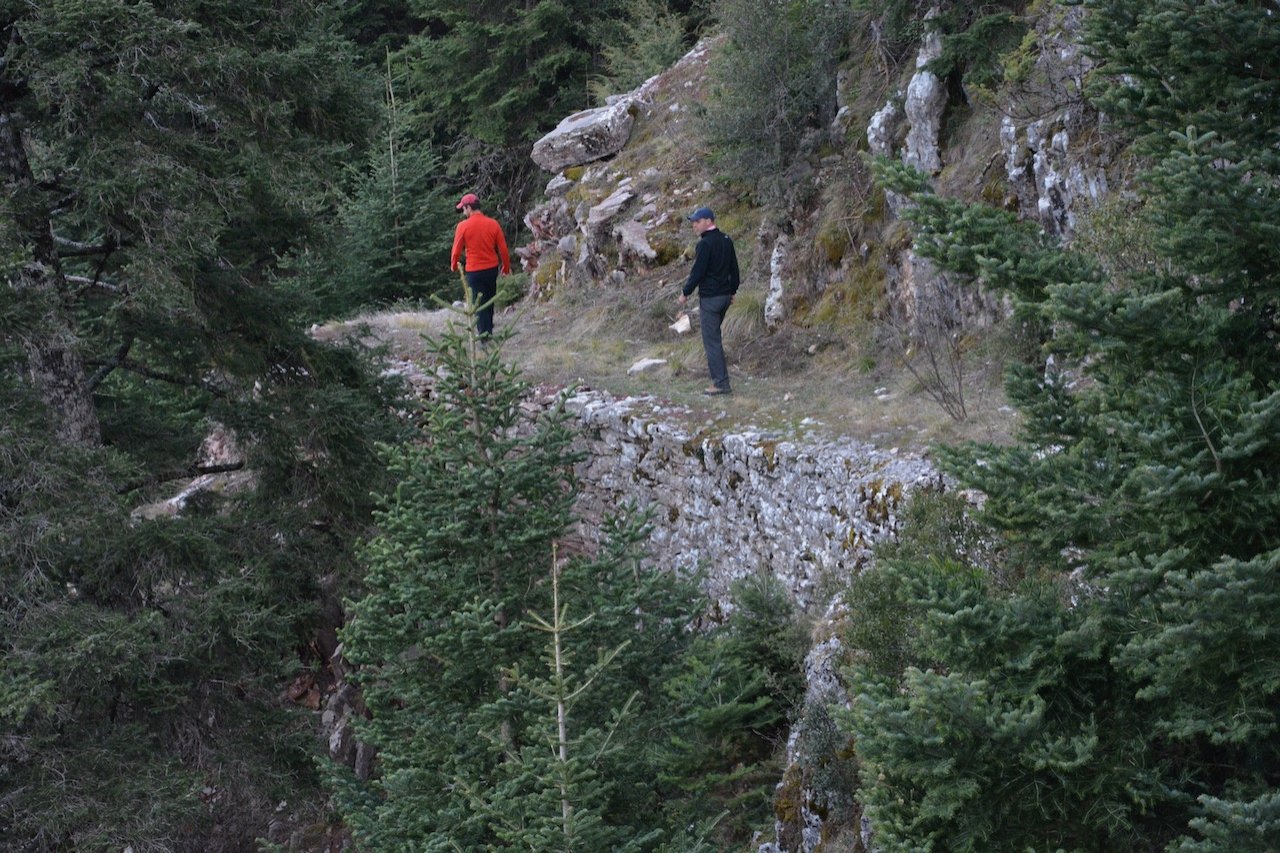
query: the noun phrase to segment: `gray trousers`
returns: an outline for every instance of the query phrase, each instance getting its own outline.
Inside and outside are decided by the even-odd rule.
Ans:
[[[721,333],[721,326],[732,299],[731,295],[705,297],[699,299],[700,328],[710,376],[715,387],[728,390],[730,386]]]

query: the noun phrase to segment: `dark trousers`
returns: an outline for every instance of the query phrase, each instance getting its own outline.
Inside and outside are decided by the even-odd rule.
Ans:
[[[729,295],[701,298],[699,302],[700,328],[710,376],[715,387],[728,390],[730,386],[721,333],[721,326],[732,299]]]
[[[481,338],[491,336],[493,329],[494,299],[496,295],[499,266],[490,269],[466,272],[466,281],[477,309],[476,320],[476,331]]]

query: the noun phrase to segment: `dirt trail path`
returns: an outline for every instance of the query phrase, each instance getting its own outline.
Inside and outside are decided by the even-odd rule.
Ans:
[[[903,371],[866,363],[855,346],[834,336],[794,330],[772,333],[729,315],[725,335],[734,395],[710,398],[700,394],[707,383],[705,362],[697,330],[680,336],[668,327],[678,310],[671,294],[618,292],[613,300],[573,301],[514,306],[498,312],[494,325],[503,336],[503,353],[533,384],[584,385],[619,397],[651,395],[689,409],[695,419],[719,422],[724,430],[748,426],[793,437],[816,431],[829,436],[844,435],[881,446],[923,453],[930,445],[968,440],[1005,442],[1013,425],[1012,414],[991,382],[974,389],[971,417],[956,423]],[[462,316],[453,310],[373,313],[349,322],[328,325],[316,333],[333,339],[367,323],[373,337],[389,344],[394,358],[413,359],[423,357],[422,336],[438,336],[450,322],[462,325]],[[661,359],[664,363],[643,372],[630,370],[643,359]]]

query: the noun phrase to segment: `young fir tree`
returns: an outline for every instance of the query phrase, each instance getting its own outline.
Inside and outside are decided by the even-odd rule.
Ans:
[[[1050,263],[1044,269],[1075,270],[1011,292],[1054,331],[1048,347],[1077,377],[1022,369],[1010,377],[1009,393],[1024,415],[1016,445],[964,447],[945,454],[950,472],[988,496],[981,516],[1007,553],[992,572],[962,553],[889,561],[881,568],[916,616],[901,678],[863,666],[854,673],[858,696],[850,721],[864,768],[864,799],[881,843],[890,849],[942,845],[962,849],[1269,850],[1280,844],[1280,671],[1274,664],[1280,649],[1280,505],[1277,498],[1280,403],[1277,313],[1280,152],[1273,130],[1280,119],[1280,78],[1263,58],[1280,55],[1280,32],[1271,9],[1245,2],[1202,4],[1133,0],[1088,3],[1088,45],[1100,62],[1098,104],[1133,135],[1135,151],[1147,162],[1141,210],[1153,263]],[[1001,236],[982,237],[955,216],[931,222],[936,239],[978,259],[984,272],[1032,268]]]
[[[372,848],[562,850],[566,849],[707,850],[706,837],[728,797],[704,764],[685,761],[692,740],[716,744],[717,769],[760,760],[759,732],[780,718],[757,652],[761,641],[729,643],[716,656],[717,671],[687,690],[672,690],[708,638],[691,630],[705,605],[696,580],[643,568],[638,544],[648,533],[642,519],[618,520],[607,527],[604,547],[591,559],[572,559],[549,577],[556,542],[570,531],[574,454],[562,410],[532,418],[522,405],[527,388],[496,347],[481,349],[473,337],[450,334],[431,344],[440,382],[423,415],[421,441],[387,450],[397,487],[383,499],[379,534],[365,549],[367,595],[353,605],[343,640],[371,714],[359,735],[379,751],[375,777],[363,783],[340,771],[335,777],[336,799],[359,844]],[[768,818],[754,811],[754,828]]]
[[[508,753],[517,752],[530,710],[527,698],[515,693],[506,668],[538,657],[539,639],[519,624],[527,610],[544,602],[543,581],[553,542],[567,530],[572,492],[569,476],[575,458],[563,411],[556,409],[531,425],[521,403],[527,388],[512,368],[500,362],[500,347],[483,348],[475,336],[449,333],[430,345],[438,365],[435,398],[423,411],[423,440],[387,449],[388,465],[397,485],[379,513],[380,534],[365,547],[366,595],[352,605],[343,643],[346,656],[354,664],[371,716],[359,735],[379,751],[379,774],[368,786],[346,785],[337,792],[340,808],[361,844],[374,848],[455,844],[464,849],[481,849],[495,839],[488,821],[472,807],[471,793],[495,773]]]
[[[531,610],[522,622],[527,630],[542,631],[547,637],[543,655],[546,675],[522,671],[517,664],[509,672],[514,690],[527,695],[531,705],[528,729],[520,735],[520,750],[507,752],[492,783],[486,789],[473,791],[473,803],[489,817],[499,842],[535,850],[579,851],[643,849],[644,839],[628,826],[606,823],[604,814],[608,801],[609,780],[601,778],[598,768],[605,754],[619,750],[612,737],[619,728],[630,725],[627,712],[639,695],[635,692],[611,715],[606,728],[583,728],[579,705],[597,687],[595,683],[627,645],[597,650],[596,661],[579,672],[573,634],[593,622],[594,613],[577,618],[570,616],[570,603],[561,596],[561,567],[554,564],[551,570],[551,615],[550,620]]]
[[[324,289],[318,301],[326,316],[343,316],[363,307],[403,300],[429,301],[431,297],[453,295],[459,284],[441,259],[448,258],[457,217],[454,206],[458,193],[444,188],[445,175],[440,159],[430,146],[416,142],[407,129],[409,122],[395,87],[394,76],[388,71],[385,96],[385,123],[380,137],[376,137],[366,160],[356,172],[351,192],[340,208],[325,267],[303,278],[305,286]]]
[[[0,591],[0,838],[20,849],[243,849],[264,832],[279,802],[314,793],[313,740],[280,699],[282,685],[315,619],[320,575],[349,570],[352,534],[367,523],[377,436],[390,436],[385,395],[360,356],[308,340],[272,275],[276,258],[308,239],[339,154],[361,137],[365,123],[364,91],[324,3],[127,3],[68,0],[43,4],[0,2],[0,271]],[[179,518],[149,518],[133,510],[173,494],[198,473],[196,449],[215,421],[238,436],[251,482],[237,495],[204,494]]]
[[[772,825],[772,795],[784,769],[780,760],[793,710],[799,706],[804,692],[803,659],[809,639],[786,589],[774,578],[761,576],[738,581],[733,588],[733,610],[721,629],[698,638],[681,667],[670,674],[664,686],[674,716],[658,776],[685,801],[680,806],[689,821],[715,822],[714,839],[723,850],[748,841],[754,832]]]

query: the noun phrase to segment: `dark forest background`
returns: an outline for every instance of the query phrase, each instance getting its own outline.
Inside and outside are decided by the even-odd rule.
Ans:
[[[560,560],[574,485],[567,422],[555,414],[517,431],[520,371],[456,335],[434,344],[448,378],[435,402],[413,407],[360,343],[322,344],[306,334],[311,323],[456,287],[445,262],[459,193],[475,190],[513,236],[545,179],[527,157],[531,144],[565,116],[664,69],[704,34],[726,32],[728,57],[704,117],[712,156],[752,203],[768,203],[806,131],[829,122],[837,71],[866,59],[853,45],[873,45],[879,62],[902,63],[930,27],[945,34],[937,71],[960,91],[996,90],[1017,75],[1040,3],[940,4],[937,16],[912,0],[527,0],[504,2],[0,0],[0,639],[0,835],[7,850],[236,850],[352,839],[356,849],[738,850],[772,827],[782,744],[799,715],[806,629],[781,592],[765,581],[738,588],[734,617],[704,631],[697,582],[640,572],[643,517],[623,511],[601,555]],[[1085,47],[1096,61],[1087,96],[1133,153],[1140,174],[1124,195],[1124,240],[1065,248],[1003,209],[938,197],[924,177],[891,163],[872,164],[880,187],[908,197],[916,250],[959,278],[1007,296],[1030,352],[1006,383],[1021,420],[1013,444],[940,449],[953,480],[988,496],[980,512],[941,496],[921,497],[902,539],[848,586],[851,707],[809,724],[827,780],[819,809],[866,812],[879,849],[1266,850],[1280,848],[1280,488],[1280,362],[1277,309],[1280,232],[1280,27],[1274,2],[1086,1]],[[343,642],[370,710],[359,734],[381,754],[370,780],[328,763],[311,714],[284,695],[292,679],[327,665],[325,637]],[[171,518],[145,511],[194,476],[226,477]],[[209,435],[234,435],[236,453],[201,452]]]

